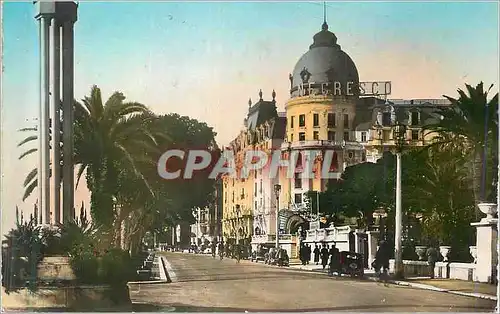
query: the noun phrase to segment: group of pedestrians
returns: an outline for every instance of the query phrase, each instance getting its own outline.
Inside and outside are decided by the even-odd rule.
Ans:
[[[310,245],[308,244],[304,244],[302,243],[299,249],[299,258],[301,262],[302,265],[308,265],[311,258],[311,255],[312,251]]]
[[[310,262],[312,254],[314,254],[314,262],[317,266],[320,262],[324,270],[329,266],[329,273],[337,272],[340,265],[340,252],[336,246],[335,241],[331,246],[327,244],[320,245],[316,244],[313,251],[309,244],[302,244],[299,250],[299,257],[301,261],[302,265],[306,265]]]
[[[217,243],[215,241],[211,243],[211,249],[212,257],[214,258],[218,255],[221,260],[225,257],[236,259],[237,263],[239,263],[240,259],[244,256],[244,252],[242,251],[246,248],[245,247],[239,244],[233,244],[231,245],[227,243],[222,242],[222,241]]]

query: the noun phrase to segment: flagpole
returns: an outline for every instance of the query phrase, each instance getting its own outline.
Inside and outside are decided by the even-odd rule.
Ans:
[[[498,278],[500,271],[500,258],[498,258],[499,255],[500,257],[500,242],[497,237],[497,270],[496,274],[497,280],[497,296],[499,296],[500,294],[500,285],[498,282]],[[499,181],[500,177],[500,162],[497,166],[497,217],[499,212],[500,206],[500,185]],[[497,118],[499,122],[498,124],[497,122],[498,132],[498,137],[497,141],[500,141],[500,111],[498,105],[497,103]],[[497,298],[497,302],[496,311],[497,313],[500,308],[500,298]],[[497,231],[500,230],[500,219],[497,218]],[[498,158],[500,161],[500,143],[499,143],[497,148],[498,152]]]
[[[320,209],[319,204],[319,193],[320,193],[318,190],[317,195],[317,216],[319,220],[319,214],[320,212],[319,207]]]

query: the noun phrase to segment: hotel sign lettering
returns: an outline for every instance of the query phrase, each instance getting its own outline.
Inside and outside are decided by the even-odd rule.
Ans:
[[[353,96],[357,95],[362,96],[383,96],[391,94],[391,81],[379,81],[377,82],[359,82],[358,86],[353,82],[348,82],[343,84],[340,82],[316,83],[312,82],[308,83],[303,83],[292,89],[292,92],[298,91],[299,96],[317,95],[332,96]]]

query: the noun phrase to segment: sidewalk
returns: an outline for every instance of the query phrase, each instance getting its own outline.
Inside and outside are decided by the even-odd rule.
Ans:
[[[496,291],[497,287],[491,284],[449,279],[431,279],[428,277],[411,277],[404,280],[405,281],[397,280],[390,280],[389,283],[414,288],[428,290],[443,292],[460,295],[497,301]],[[304,265],[293,263],[291,263],[290,268],[316,272],[327,272],[323,270],[321,265],[310,264],[308,265]],[[365,278],[369,280],[375,281],[379,280],[377,279],[373,270],[365,269]]]

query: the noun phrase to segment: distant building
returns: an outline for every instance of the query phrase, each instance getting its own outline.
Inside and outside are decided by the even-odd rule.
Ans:
[[[248,245],[252,242],[252,235],[262,236],[275,233],[275,197],[273,191],[273,186],[278,183],[279,178],[270,179],[268,175],[259,171],[251,171],[247,178],[235,179],[228,176],[223,176],[223,219],[222,224],[224,241],[231,243],[237,242]],[[246,151],[255,150],[269,152],[280,148],[284,138],[286,119],[278,114],[276,107],[275,92],[272,92],[272,100],[268,101],[262,99],[263,95],[260,90],[258,100],[254,105],[249,99],[247,116],[244,120],[244,128],[226,149],[232,150],[236,160],[236,167],[241,166]]]

